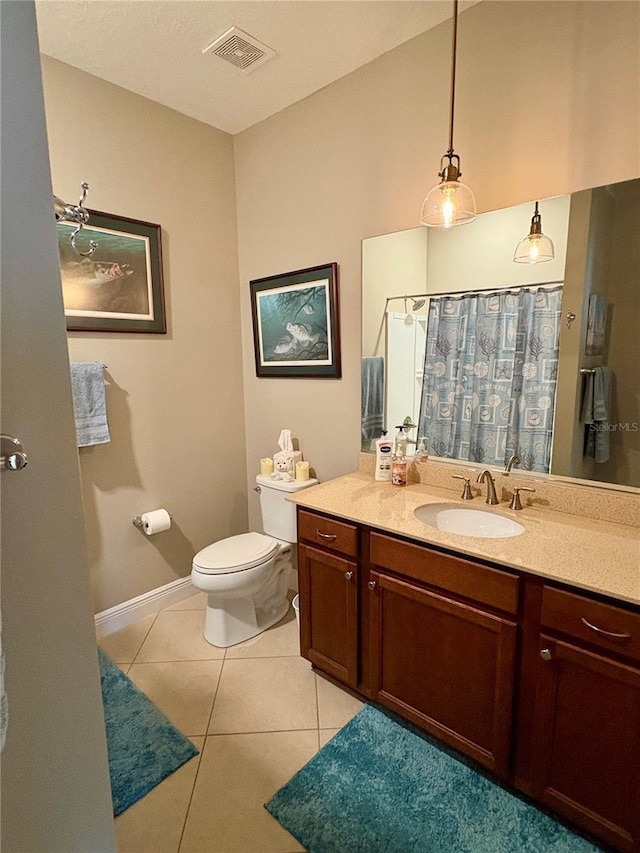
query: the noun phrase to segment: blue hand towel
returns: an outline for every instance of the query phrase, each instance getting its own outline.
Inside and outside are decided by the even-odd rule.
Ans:
[[[71,380],[78,448],[110,442],[110,437],[106,414],[106,407],[104,373],[103,365],[99,362],[94,362],[82,363],[71,363]]]
[[[361,397],[361,434],[363,442],[379,438],[383,425],[384,391],[384,359],[380,357],[363,357],[361,368],[362,374]]]

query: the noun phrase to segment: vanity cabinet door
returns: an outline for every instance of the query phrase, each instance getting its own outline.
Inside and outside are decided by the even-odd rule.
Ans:
[[[382,573],[371,572],[371,634],[373,663],[374,699],[499,774],[506,777],[508,771],[515,661],[516,627],[514,622]]]
[[[351,687],[357,687],[357,647],[358,625],[357,592],[357,563],[333,554],[300,544],[298,548],[298,564],[300,595],[301,637],[301,652],[304,657],[325,672]]]
[[[640,850],[640,670],[594,652],[542,635],[540,641],[532,759],[532,793],[539,801],[625,852]]]

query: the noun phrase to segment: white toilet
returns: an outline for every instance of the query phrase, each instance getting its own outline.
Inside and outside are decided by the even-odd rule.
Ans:
[[[219,647],[228,647],[257,635],[282,619],[290,606],[287,597],[293,554],[292,543],[296,542],[296,505],[285,500],[288,494],[316,484],[316,479],[286,482],[258,475],[256,489],[259,493],[264,534],[252,532],[226,538],[204,548],[193,559],[191,579],[195,587],[208,593],[204,637],[210,643]]]

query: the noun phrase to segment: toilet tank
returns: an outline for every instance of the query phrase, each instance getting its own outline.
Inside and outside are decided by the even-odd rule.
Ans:
[[[262,520],[262,528],[264,533],[277,539],[292,543],[296,541],[297,536],[296,515],[296,505],[286,500],[286,496],[318,483],[316,479],[286,482],[258,475],[256,481],[260,489],[260,501]]]

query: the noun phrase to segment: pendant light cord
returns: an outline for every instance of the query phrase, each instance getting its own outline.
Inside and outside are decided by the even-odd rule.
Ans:
[[[453,0],[453,20],[452,43],[451,80],[450,114],[449,137],[449,142],[448,155],[452,156],[453,152],[454,109],[455,99],[456,58],[457,48],[457,33],[458,11],[458,0]]]

